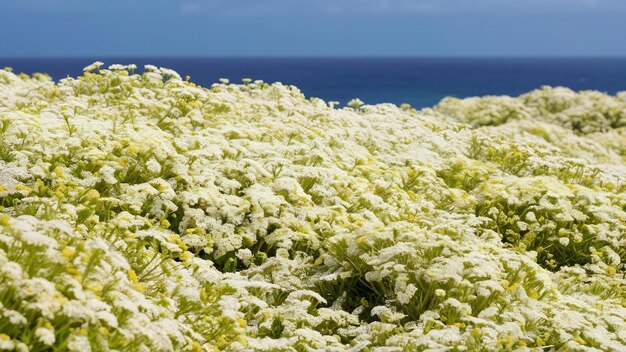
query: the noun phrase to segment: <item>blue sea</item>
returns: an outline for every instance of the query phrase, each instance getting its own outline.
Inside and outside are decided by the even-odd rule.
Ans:
[[[518,95],[543,85],[566,86],[576,90],[597,90],[613,94],[626,89],[626,58],[554,58],[550,59],[466,58],[124,58],[92,59],[87,58],[5,59],[0,58],[0,67],[10,66],[17,72],[46,72],[56,80],[69,76],[81,75],[83,67],[97,60],[103,61],[107,65],[115,63],[135,63],[140,67],[146,63],[176,69],[183,77],[189,75],[194,83],[209,86],[223,77],[239,83],[242,78],[260,79],[268,82],[281,82],[298,86],[306,96],[338,101],[343,105],[351,99],[357,97],[369,104],[388,102],[397,104],[408,103],[417,108],[434,105],[445,96],[464,97],[490,95]]]

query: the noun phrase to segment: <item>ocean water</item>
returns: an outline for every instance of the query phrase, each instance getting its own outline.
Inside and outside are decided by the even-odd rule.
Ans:
[[[309,58],[110,58],[101,60],[107,65],[115,63],[135,63],[140,67],[146,63],[174,69],[184,76],[189,75],[192,81],[208,87],[220,78],[227,78],[237,83],[243,78],[261,79],[267,82],[281,82],[298,86],[305,95],[338,101],[343,105],[356,96],[368,104],[388,102],[397,104],[408,103],[417,108],[432,106],[446,96],[462,97],[492,95],[518,95],[543,85],[566,86],[576,90],[597,90],[613,94],[626,89],[626,58],[518,59],[486,58]],[[0,67],[10,66],[17,72],[46,72],[56,80],[68,76],[81,75],[83,67],[97,60],[88,58],[20,59],[0,59]]]

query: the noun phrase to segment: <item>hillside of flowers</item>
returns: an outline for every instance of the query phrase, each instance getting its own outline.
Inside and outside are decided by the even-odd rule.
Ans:
[[[434,107],[417,111],[407,105],[368,105],[355,98],[346,108],[305,96],[295,87],[249,80],[234,85],[225,80],[204,88],[168,69],[148,66],[138,74],[134,65],[104,66],[98,62],[85,68],[83,76],[53,81],[45,74],[23,75],[0,69],[0,350],[33,351],[420,351],[626,351],[626,147],[626,92],[611,96],[597,92],[545,87],[517,97],[446,98]]]

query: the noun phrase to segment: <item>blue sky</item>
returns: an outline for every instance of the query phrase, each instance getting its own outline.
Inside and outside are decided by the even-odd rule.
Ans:
[[[626,0],[107,0],[0,0],[0,57],[82,56],[91,57],[132,56],[455,56],[626,56]]]

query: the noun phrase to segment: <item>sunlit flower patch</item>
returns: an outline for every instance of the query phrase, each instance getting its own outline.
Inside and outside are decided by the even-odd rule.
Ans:
[[[356,98],[341,109],[316,98],[307,99],[295,87],[249,80],[237,85],[223,80],[209,88],[197,86],[171,70],[147,65],[140,75],[135,65],[105,65],[97,62],[85,68],[83,76],[54,82],[44,74],[28,76],[0,69],[0,350],[141,351],[373,351],[452,350],[459,351],[626,350],[626,133],[626,96],[545,87],[518,97],[448,98],[433,108],[417,111],[406,105],[368,105]]]

